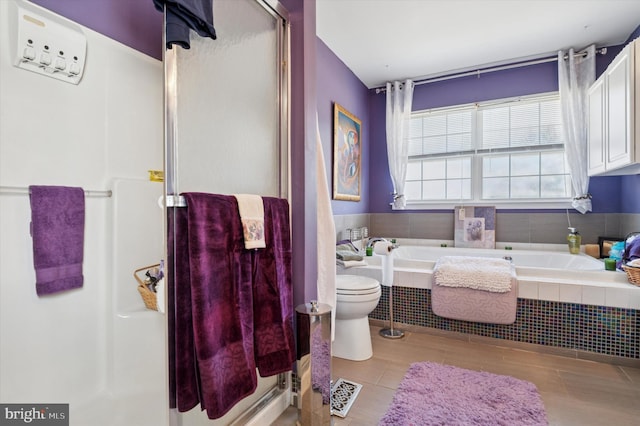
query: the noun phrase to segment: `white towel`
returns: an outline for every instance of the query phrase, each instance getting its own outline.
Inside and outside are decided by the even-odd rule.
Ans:
[[[257,195],[245,194],[234,194],[238,203],[238,207],[243,229],[245,245],[246,249],[266,248],[264,232],[264,207],[262,197]]]
[[[360,266],[366,266],[369,264],[364,260],[344,260],[336,259],[336,264],[345,268],[355,267]]]
[[[434,283],[437,285],[451,287],[462,287],[493,292],[498,292],[503,293],[511,290],[512,277],[514,278],[515,273],[510,262],[504,259],[477,257],[455,256],[445,256],[438,259],[434,267]]]
[[[329,192],[322,145],[319,129],[317,115],[316,118],[316,169],[317,213],[317,267],[318,271],[317,286],[317,300],[332,307],[332,324],[335,324],[336,302],[337,304],[336,283],[335,242],[336,234]],[[333,341],[335,336],[335,326],[331,326]]]

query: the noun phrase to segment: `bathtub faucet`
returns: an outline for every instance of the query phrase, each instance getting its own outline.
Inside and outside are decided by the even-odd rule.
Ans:
[[[369,239],[367,244],[366,247],[370,248],[374,248],[375,243],[383,241],[385,242],[389,241],[387,239],[380,237],[376,237]],[[392,247],[392,249],[395,249],[399,247],[399,246],[394,238],[390,240]]]
[[[384,238],[380,237],[373,237],[368,240],[367,245],[368,248],[373,248],[376,242],[384,241],[384,242],[388,241]]]

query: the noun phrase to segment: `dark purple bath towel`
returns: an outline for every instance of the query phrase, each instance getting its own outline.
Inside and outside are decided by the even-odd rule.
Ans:
[[[31,232],[33,243],[33,257],[36,276],[36,291],[39,296],[46,295],[81,287],[83,283],[83,274],[82,267],[83,261],[84,239],[85,207],[84,192],[81,188],[50,186],[30,186],[31,222]]]
[[[188,224],[188,235],[176,236],[180,240],[187,238],[189,273],[183,275],[176,270],[176,333],[188,333],[188,328],[179,326],[181,322],[192,322],[193,347],[176,347],[176,362],[181,362],[191,354],[195,355],[196,379],[200,405],[211,419],[221,417],[239,401],[255,391],[257,384],[256,366],[254,359],[252,273],[252,263],[251,252],[244,249],[243,232],[235,197],[230,196],[196,193],[186,193]],[[198,402],[193,399],[196,389],[185,389],[185,386],[194,385],[192,378],[188,376],[184,382],[177,381],[178,408],[188,409]],[[176,371],[190,376],[194,370],[186,371],[181,364]],[[178,264],[185,265],[185,259],[176,259]],[[189,345],[189,340],[181,336],[177,336]],[[191,319],[187,318],[189,300]],[[175,253],[181,257],[186,253]],[[189,281],[184,283],[185,277],[189,277]]]
[[[287,200],[269,197],[263,197],[266,248],[251,251],[255,259],[253,275],[255,354],[256,363],[261,376],[266,377],[291,370],[295,359],[295,345],[293,333],[293,307],[291,273],[291,248],[289,214],[289,206]]]
[[[192,320],[190,270],[189,262],[188,227],[187,209],[182,208],[170,208],[167,213],[168,221],[168,245],[167,280],[168,316],[169,366],[170,408],[177,408],[181,412],[185,412],[196,406],[200,400],[198,389],[197,363],[194,354],[194,341]]]
[[[188,208],[169,210],[169,245],[175,249],[169,252],[169,265],[176,265],[174,270],[168,269],[168,278],[175,277],[174,283],[169,282],[169,310],[170,374],[170,405],[182,412],[190,410],[199,403],[210,419],[221,417],[240,400],[254,392],[257,385],[256,366],[263,377],[290,370],[295,360],[291,274],[291,249],[288,201],[269,197],[264,198],[266,249],[246,250],[236,197],[231,196],[197,193],[185,193]]]

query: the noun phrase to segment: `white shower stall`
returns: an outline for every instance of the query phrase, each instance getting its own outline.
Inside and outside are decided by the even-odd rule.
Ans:
[[[244,192],[286,197],[288,185],[286,92],[288,83],[282,53],[287,47],[285,14],[275,3],[252,0],[216,0],[214,12],[220,42],[214,46],[194,37],[192,51],[173,51],[173,60],[158,61],[85,27],[80,27],[88,43],[83,79],[76,85],[14,66],[16,48],[11,30],[18,18],[11,0],[2,0],[0,10],[0,404],[69,404],[71,426],[185,426],[227,424],[239,417],[241,422],[268,422],[289,404],[290,392],[281,392],[283,377],[262,380],[257,393],[224,418],[212,422],[197,409],[181,414],[169,410],[168,385],[167,315],[145,308],[132,273],[137,269],[158,262],[166,257],[164,195],[188,191],[227,193]],[[80,187],[92,193],[85,198],[84,287],[44,297],[36,296],[30,224],[29,185],[54,185]],[[176,72],[174,106],[180,123],[165,121],[165,66]],[[273,395],[270,414],[246,412],[266,395]],[[150,181],[148,170],[164,170],[166,160],[166,184]],[[199,45],[211,50],[210,56],[201,56]],[[49,11],[30,4],[38,13],[53,15]],[[165,132],[172,138],[165,154]]]
[[[140,267],[159,262],[163,255],[163,211],[157,203],[164,189],[161,183],[148,181],[148,169],[163,169],[163,70],[162,63],[82,26],[87,42],[86,64],[80,83],[76,85],[14,66],[16,36],[10,32],[18,19],[25,19],[11,0],[0,2],[0,387],[0,403],[69,404],[70,425],[168,425],[166,365],[166,316],[146,309],[137,291],[133,271]],[[43,297],[36,296],[30,224],[29,185],[55,185],[81,187],[95,195],[85,198],[84,283],[82,288]],[[47,17],[54,14],[42,8],[23,2],[32,13]]]

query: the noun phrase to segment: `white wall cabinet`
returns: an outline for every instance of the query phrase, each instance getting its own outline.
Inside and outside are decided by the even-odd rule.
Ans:
[[[617,175],[636,174],[640,173],[640,94],[636,94],[636,88],[640,88],[640,41],[630,43],[619,53],[606,70],[591,87],[589,91],[589,129],[588,152],[588,175]]]

